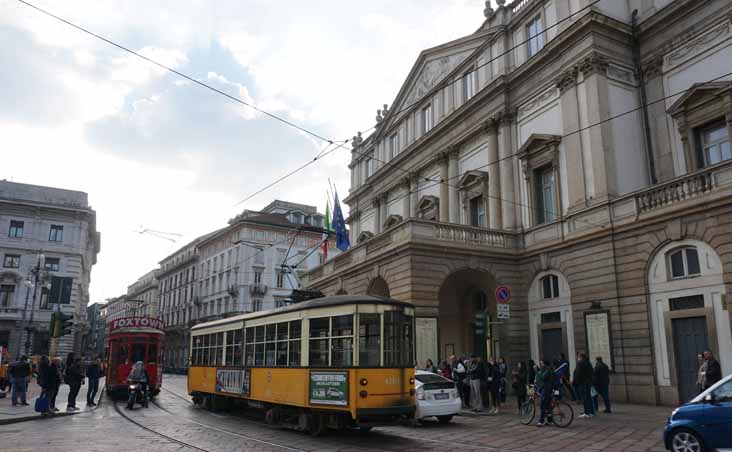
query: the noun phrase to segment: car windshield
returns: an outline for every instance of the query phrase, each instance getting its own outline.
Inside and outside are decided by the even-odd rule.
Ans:
[[[718,389],[724,385],[725,390],[727,387],[732,388],[732,374],[724,379],[721,380],[706,390],[701,393],[690,401],[689,403],[698,403],[703,402],[707,395],[713,392],[717,395]],[[725,392],[725,394],[729,392],[728,388]]]
[[[418,374],[414,376],[416,380],[422,383],[442,383],[448,380],[438,375],[434,374]]]

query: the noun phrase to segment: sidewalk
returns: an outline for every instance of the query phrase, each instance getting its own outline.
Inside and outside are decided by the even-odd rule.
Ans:
[[[44,417],[39,413],[35,412],[34,407],[36,398],[40,395],[41,389],[34,380],[28,385],[27,401],[29,406],[12,406],[11,394],[8,390],[6,397],[0,399],[0,425],[39,419]],[[87,407],[86,400],[87,384],[82,385],[76,400],[76,406],[79,410],[71,412],[66,412],[69,390],[69,386],[62,383],[56,401],[56,406],[60,411],[56,412],[53,417],[64,416],[86,412],[94,409],[94,407]],[[95,403],[99,403],[105,379],[101,378]]]

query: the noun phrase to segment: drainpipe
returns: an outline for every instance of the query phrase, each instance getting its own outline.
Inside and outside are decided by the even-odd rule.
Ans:
[[[657,182],[650,129],[645,78],[641,66],[641,61],[640,40],[637,20],[638,10],[634,9],[632,13],[631,23],[632,31],[632,41],[634,65],[638,75],[640,86],[641,108],[642,106],[644,133],[648,163],[649,179],[651,185],[655,185]]]

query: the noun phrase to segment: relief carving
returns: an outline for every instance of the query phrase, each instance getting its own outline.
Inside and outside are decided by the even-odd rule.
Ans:
[[[593,54],[579,62],[579,69],[585,77],[589,76],[596,73],[606,73],[609,64],[606,58],[599,54]]]
[[[557,90],[555,86],[540,95],[536,97],[528,103],[521,106],[518,110],[518,119],[521,119],[551,99],[555,97]]]
[[[730,22],[726,21],[723,24],[700,36],[678,49],[668,55],[667,59],[668,63],[673,63],[673,62],[683,58],[700,47],[705,45],[725,35],[730,33]]]
[[[460,54],[447,56],[426,63],[415,84],[405,102],[407,104],[412,104],[423,97],[436,86],[439,81],[440,81],[457,66],[465,60],[471,51],[467,51]]]
[[[562,73],[555,81],[555,85],[560,91],[561,94],[567,89],[573,87],[576,83],[578,72],[577,66],[573,66]]]
[[[663,59],[662,55],[657,55],[648,60],[648,62],[642,65],[643,76],[645,80],[649,80],[657,77],[662,75],[663,71],[662,72],[663,64]]]
[[[634,79],[634,75],[632,71],[622,67],[611,64],[607,68],[607,76],[612,79],[627,83],[633,83]]]

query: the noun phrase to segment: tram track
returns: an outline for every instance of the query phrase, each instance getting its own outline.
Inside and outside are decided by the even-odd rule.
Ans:
[[[369,434],[385,437],[398,438],[411,441],[431,443],[429,444],[448,446],[452,448],[457,446],[462,449],[481,450],[495,452],[528,452],[528,449],[490,446],[451,442],[447,441],[402,434],[397,433],[380,429]],[[265,428],[275,430],[280,429],[280,427],[265,424],[262,419],[251,415],[239,415],[234,417],[246,420],[257,422],[258,425]],[[194,405],[192,401],[171,390],[164,388],[160,389],[191,405]],[[342,444],[359,447],[364,447],[363,443],[345,440],[342,438],[338,439]],[[160,405],[157,401],[153,400],[152,403],[162,410],[176,417],[181,417],[168,409]],[[387,448],[380,445],[378,449],[389,451],[399,451],[404,450],[399,447],[393,448]],[[193,421],[191,421],[199,425],[204,426],[203,424]],[[294,451],[300,449],[290,449]]]

